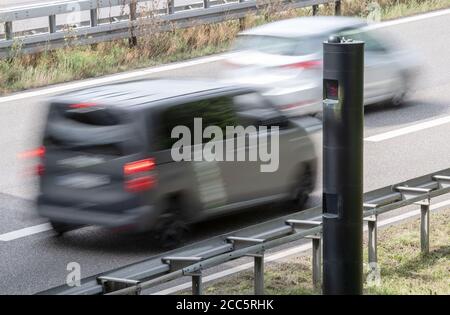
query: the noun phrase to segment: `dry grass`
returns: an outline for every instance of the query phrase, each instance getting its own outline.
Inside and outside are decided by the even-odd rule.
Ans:
[[[71,43],[73,38],[67,36],[67,47],[32,55],[20,55],[20,47],[13,48],[13,57],[8,60],[0,60],[0,95],[25,89],[44,86],[51,84],[93,77],[175,61],[221,52],[227,49],[240,29],[239,21],[229,21],[210,25],[200,25],[187,29],[175,29],[159,33],[152,32],[152,25],[141,29],[145,32],[145,36],[140,37],[135,47],[129,47],[128,39],[89,46],[72,47]],[[382,18],[392,18],[450,6],[450,0],[377,0],[382,9]],[[311,15],[312,8],[286,10],[278,0],[273,2],[262,14],[246,16],[243,27],[247,28],[276,20],[299,16]],[[350,16],[365,16],[369,15],[368,4],[372,1],[362,0],[344,0],[342,6],[342,14]],[[334,11],[334,5],[321,5],[319,11],[319,15],[332,15]],[[154,24],[158,23],[156,18]]]
[[[426,255],[420,254],[420,243],[419,220],[410,221],[379,230],[378,256],[381,273],[381,286],[369,286],[365,284],[365,294],[450,294],[450,209],[445,211],[431,214],[431,243],[430,253]],[[265,278],[265,293],[270,294],[286,295],[293,294],[320,294],[311,284],[311,259],[309,255],[293,257],[281,262],[274,262],[266,265]],[[251,271],[246,271],[208,285],[205,289],[205,294],[253,294],[253,276]],[[367,261],[367,252],[365,252],[365,261]]]

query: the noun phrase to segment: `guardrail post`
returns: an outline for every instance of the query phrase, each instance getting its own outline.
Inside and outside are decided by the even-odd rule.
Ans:
[[[102,276],[97,278],[97,283],[101,285],[103,290],[103,294],[107,294],[110,293],[131,287],[134,287],[134,290],[131,291],[127,294],[134,295],[140,295],[141,292],[140,281],[136,280],[117,278],[110,277],[104,276]]]
[[[56,31],[56,16],[54,15],[50,15],[49,18],[49,32],[51,33],[55,33]]]
[[[317,6],[319,5],[313,5],[312,8],[312,15],[315,16],[317,15],[319,7]]]
[[[130,33],[131,35],[129,39],[129,45],[132,46],[132,47],[137,45],[137,38],[135,35],[135,27],[134,22],[136,21],[137,13],[137,5],[136,0],[132,0],[129,5],[130,12],[129,16],[130,20]]]
[[[13,25],[12,21],[8,22],[5,22],[5,35],[7,40],[12,40],[13,38]]]
[[[368,260],[370,268],[373,268],[377,263],[377,216],[373,216],[367,219],[368,227]]]
[[[421,204],[421,220],[420,224],[421,246],[421,252],[425,254],[430,252],[429,251],[429,221],[430,213],[429,209],[430,205],[429,199],[426,204]]]
[[[167,0],[167,14],[173,14],[175,11],[175,7],[174,0]]]
[[[322,283],[322,267],[321,260],[322,255],[321,250],[322,250],[321,246],[322,240],[321,241],[321,236],[313,236],[312,238],[311,236],[312,242],[312,278],[313,286],[317,289],[321,289]]]
[[[312,235],[305,237],[312,240],[312,276],[313,284],[316,289],[322,289],[322,234],[318,234],[316,235]],[[290,219],[286,221],[286,224],[290,225],[295,228],[309,228],[322,225],[322,222],[318,221]]]
[[[90,26],[93,27],[97,26],[98,24],[98,12],[96,7],[95,9],[91,9],[90,12]]]
[[[239,27],[240,31],[243,31],[245,28],[245,17],[241,17],[240,19],[239,17]],[[239,3],[241,3],[245,2],[245,0],[239,0]]]
[[[203,0],[203,8],[209,8],[210,5],[209,0]]]
[[[192,295],[202,295],[203,291],[202,278],[202,273],[200,272],[195,273],[191,274],[192,280]]]
[[[339,0],[340,1],[335,1],[335,14],[336,16],[340,16],[341,14],[341,1]]]
[[[254,258],[254,291],[255,295],[263,295],[264,293],[264,254],[259,254],[261,255],[255,255]]]

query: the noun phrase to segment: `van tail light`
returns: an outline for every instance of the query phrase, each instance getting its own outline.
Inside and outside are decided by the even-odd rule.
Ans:
[[[150,173],[156,168],[155,160],[151,158],[146,159],[128,163],[125,164],[123,170],[125,178],[125,190],[133,193],[145,191],[150,189],[154,187],[156,183],[155,175]]]
[[[144,159],[146,160],[142,160],[125,164],[124,167],[124,175],[129,176],[127,175],[132,175],[137,173],[150,171],[154,169],[155,167],[155,163],[154,159]]]
[[[148,190],[154,187],[155,183],[155,178],[152,176],[144,176],[125,181],[125,187],[128,192],[140,192]]]
[[[34,166],[33,166],[31,171],[31,175],[36,176],[34,175],[40,176],[44,175],[45,169],[44,165],[42,161],[45,156],[46,150],[47,149],[43,146],[38,147],[38,148],[20,153],[18,156],[21,159],[38,159],[38,163]],[[27,171],[26,174],[30,174],[30,171]]]
[[[299,69],[310,69],[317,68],[321,67],[322,63],[322,61],[320,60],[309,60],[311,61],[306,61],[290,64],[282,66],[284,67],[282,68]]]
[[[35,170],[35,174],[38,176],[43,176],[45,172],[45,168],[43,164],[41,163],[37,165]]]

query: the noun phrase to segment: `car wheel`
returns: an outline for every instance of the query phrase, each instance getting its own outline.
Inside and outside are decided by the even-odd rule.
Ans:
[[[406,96],[406,92],[402,92],[394,96],[391,100],[391,105],[395,107],[401,106],[404,102],[405,96]]]
[[[69,224],[52,221],[50,221],[50,223],[53,229],[57,234],[58,236],[62,236],[65,233],[78,228],[78,226],[73,225]]]
[[[323,112],[321,111],[319,112],[314,114],[313,117],[314,117],[322,121],[323,121]]]
[[[293,195],[293,199],[288,203],[290,204],[288,208],[291,211],[298,211],[302,210],[309,199],[309,195],[313,188],[313,180],[314,182],[313,173],[308,165],[306,166],[302,173],[301,177],[297,185],[294,189]]]
[[[402,80],[401,88],[400,88],[398,94],[397,92],[391,100],[391,105],[396,107],[399,106],[403,105],[404,102],[407,94],[408,88],[408,79],[405,77],[407,76],[402,76],[401,80]]]

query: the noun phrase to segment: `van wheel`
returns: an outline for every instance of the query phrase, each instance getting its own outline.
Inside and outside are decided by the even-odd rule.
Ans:
[[[313,185],[314,180],[313,178],[313,174],[309,166],[306,166],[302,173],[302,174],[297,187],[294,188],[293,198],[290,203],[290,207],[287,208],[292,211],[296,210],[298,211],[303,209],[309,198],[309,194],[313,189]]]
[[[50,221],[50,223],[53,229],[57,234],[58,236],[62,236],[65,233],[78,228],[78,226],[73,225],[69,224],[52,221]]]
[[[175,248],[184,242],[189,230],[187,225],[180,216],[172,214],[161,217],[154,230],[154,238],[158,246],[165,249],[170,249]]]

